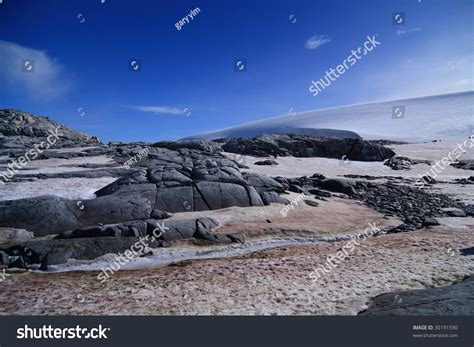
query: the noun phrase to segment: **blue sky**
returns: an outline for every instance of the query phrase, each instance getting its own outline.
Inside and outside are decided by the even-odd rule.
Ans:
[[[451,0],[362,1],[332,0],[293,0],[185,1],[103,0],[65,1],[3,0],[0,7],[0,108],[13,108],[48,116],[77,130],[98,136],[103,141],[153,141],[179,138],[273,116],[347,104],[453,92],[473,89],[473,1]],[[308,89],[312,80],[320,79],[330,67],[334,68],[369,37],[376,34],[380,45],[316,97]],[[174,25],[196,8],[201,11],[179,29]],[[395,12],[405,13],[405,25],[393,25],[392,17]],[[237,72],[234,65],[239,58],[245,60],[246,71]],[[34,71],[28,72],[22,69],[25,60],[34,60]],[[140,63],[140,72],[131,71],[129,64],[134,58]]]

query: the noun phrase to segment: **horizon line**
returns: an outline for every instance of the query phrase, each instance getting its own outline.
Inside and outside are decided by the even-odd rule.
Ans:
[[[427,95],[410,97],[398,99],[380,100],[375,101],[361,102],[321,108],[307,110],[299,112],[295,112],[295,116],[299,114],[303,114],[311,112],[316,112],[337,109],[346,107],[350,107],[364,105],[368,105],[387,102],[391,102],[407,100],[411,100],[427,98],[440,96],[444,96],[474,92],[474,88],[470,90],[461,91],[444,93],[440,94],[429,94]],[[273,116],[256,120],[255,120],[238,125],[228,127],[204,132],[194,135],[187,136],[178,140],[181,140],[198,135],[204,135],[216,132],[228,130],[246,125],[248,125],[268,120],[276,119],[286,117],[290,117],[290,114],[282,114],[284,115]]]

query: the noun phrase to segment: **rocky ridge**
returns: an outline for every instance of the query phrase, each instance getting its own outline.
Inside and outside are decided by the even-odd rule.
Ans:
[[[16,110],[8,109],[0,110],[0,156],[5,155],[15,157],[25,154],[25,149],[30,150],[34,145],[46,140],[48,136],[57,131],[59,138],[50,148],[58,148],[78,146],[99,145],[101,141],[96,137],[87,135],[70,129],[46,117],[39,116]]]

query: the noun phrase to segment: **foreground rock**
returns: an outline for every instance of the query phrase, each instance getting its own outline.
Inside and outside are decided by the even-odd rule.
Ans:
[[[89,260],[94,259],[109,253],[117,254],[126,251],[139,241],[138,237],[104,237],[100,238],[83,238],[71,240],[65,239],[41,240],[31,241],[23,244],[23,246],[30,248],[43,259],[43,263],[50,265],[62,264],[72,259],[79,260]],[[156,243],[150,242],[149,247],[157,247]],[[28,267],[30,263],[25,262],[25,267]],[[47,270],[47,267],[43,266],[43,270]]]
[[[42,270],[47,270],[47,266],[65,263],[70,259],[81,260],[91,260],[108,253],[117,253],[125,251],[138,242],[144,242],[148,248],[169,246],[175,241],[192,239],[196,242],[216,244],[245,243],[244,237],[240,234],[213,234],[213,230],[218,226],[217,222],[208,218],[199,219],[175,220],[159,221],[154,219],[110,225],[100,225],[67,231],[60,234],[54,239],[32,240],[25,242],[13,242],[14,246],[5,245],[0,251],[0,262],[9,267],[27,268],[35,264],[41,264]]]
[[[417,290],[384,294],[376,297],[370,305],[368,309],[360,313],[362,315],[417,315],[434,316],[457,315],[474,315],[474,276],[472,276],[459,283],[442,287]]]

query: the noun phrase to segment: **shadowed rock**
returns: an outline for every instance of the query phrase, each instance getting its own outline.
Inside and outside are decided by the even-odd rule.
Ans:
[[[253,138],[231,138],[223,141],[222,147],[226,152],[257,156],[284,156],[307,157],[318,157],[335,158],[339,159],[345,156],[348,160],[367,161],[381,161],[389,158],[395,155],[393,151],[379,144],[359,139],[346,139],[326,137],[317,137],[301,135],[283,135],[273,134],[271,135],[264,135]]]
[[[452,166],[459,169],[470,170],[474,170],[474,160],[459,160],[456,162],[451,164],[451,166]]]
[[[50,240],[39,240],[23,243],[22,245],[30,248],[43,259],[47,255],[48,263],[52,265],[65,263],[68,259],[85,260],[93,259],[108,253],[119,253],[125,251],[140,240],[146,245],[150,247],[169,246],[173,241],[193,239],[199,241],[222,244],[246,242],[242,234],[213,234],[213,230],[218,226],[217,222],[209,218],[198,218],[200,219],[177,220],[168,220],[164,221],[151,219],[147,220],[129,222],[111,225],[100,225],[63,232],[54,239]]]
[[[280,164],[277,161],[273,160],[266,159],[268,160],[259,161],[255,162],[254,165],[269,166],[275,166]]]
[[[387,166],[388,166],[394,170],[409,170],[411,166],[411,165],[420,164],[424,164],[431,165],[432,163],[431,161],[425,160],[419,160],[401,156],[397,156],[389,159],[383,164]]]
[[[170,217],[167,213],[153,209],[153,202],[151,197],[147,197],[145,192],[141,197],[140,194],[126,196],[120,195],[82,201],[81,209],[76,201],[53,196],[46,196],[0,202],[0,225],[29,230],[34,232],[36,237],[53,234],[86,226],[91,226],[99,224],[116,223],[127,221],[154,218],[165,218]]]
[[[343,193],[349,195],[355,195],[356,193],[356,183],[354,180],[348,179],[324,179],[319,182],[319,187],[329,191]]]
[[[142,237],[149,236],[154,238],[158,241],[164,241],[169,242],[178,240],[195,238],[196,239],[204,239],[210,241],[229,243],[233,241],[225,235],[212,235],[212,230],[216,228],[218,224],[215,220],[208,218],[197,218],[199,219],[171,220],[160,220],[152,219],[109,225],[101,225],[73,230],[64,232],[58,235],[55,239],[72,239],[96,237]]]
[[[38,240],[25,243],[24,245],[34,250],[37,254],[46,257],[49,265],[54,265],[66,263],[69,259],[84,260],[91,260],[106,254],[111,253],[118,254],[130,249],[132,245],[136,244],[140,239],[137,237],[101,237],[99,238],[62,239],[42,240]],[[149,245],[151,247],[156,247],[158,244],[152,241]]]
[[[360,313],[362,315],[416,315],[433,316],[456,315],[474,315],[474,277],[472,276],[462,282],[443,287],[383,294],[375,298],[367,310]]]

